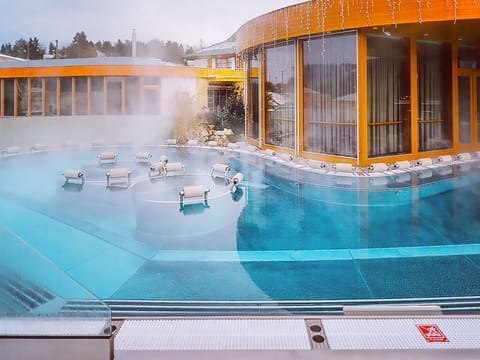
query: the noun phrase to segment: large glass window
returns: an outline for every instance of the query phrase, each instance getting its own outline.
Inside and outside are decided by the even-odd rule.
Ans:
[[[417,41],[418,96],[418,127],[419,151],[425,151],[452,147],[452,71],[452,61],[451,48],[450,44],[434,42]]]
[[[248,137],[254,140],[259,140],[260,128],[260,105],[259,101],[260,87],[260,80],[259,76],[260,72],[260,62],[258,59],[258,55],[253,55],[253,58],[250,58],[248,64],[248,102]]]
[[[31,81],[31,96],[32,116],[41,116],[43,113],[43,83],[41,78],[32,78]]]
[[[88,115],[88,84],[87,77],[77,77],[75,80],[75,115]]]
[[[108,114],[122,114],[122,77],[109,77],[107,81],[108,81]]]
[[[407,153],[411,151],[411,142],[410,81],[410,47],[408,38],[400,38],[369,35],[367,41],[367,55],[368,107],[368,121],[369,157],[373,157],[401,153]]]
[[[126,80],[126,114],[140,114],[140,83],[138,77],[127,77]]]
[[[14,79],[5,79],[4,82],[4,115],[7,116],[14,116],[14,115],[15,94]]]
[[[46,81],[46,110],[47,116],[56,116],[57,114],[57,78],[47,78]]]
[[[336,35],[313,39],[304,42],[303,47],[304,68],[303,72],[304,84],[303,92],[304,108],[304,145],[302,149],[306,151],[356,157],[357,147],[357,67],[356,33]]]
[[[160,113],[160,108],[161,98],[160,94],[161,88],[161,79],[158,77],[145,77],[144,80],[144,88],[143,86],[144,94],[144,114],[155,115]]]
[[[61,115],[68,115],[66,116],[72,115],[72,78],[70,77],[62,77],[61,80],[60,84],[61,96],[60,101],[61,111]]]
[[[104,115],[104,77],[91,77],[91,113],[94,115]]]
[[[219,82],[221,83],[213,83],[209,84],[208,93],[208,106],[209,110],[217,113],[221,111],[225,108],[228,98],[233,94],[234,88],[232,83],[225,83]]]
[[[477,130],[477,143],[480,143],[480,77],[477,77],[476,80],[476,106],[477,112],[476,111]]]
[[[18,110],[18,115],[21,116],[28,116],[28,100],[29,102],[28,93],[28,80],[25,78],[19,78],[21,79],[17,79],[17,88]]]
[[[460,45],[458,48],[458,66],[459,68],[476,70],[480,69],[480,48],[472,46]]]
[[[459,110],[458,122],[459,126],[459,140],[461,144],[467,144],[471,142],[471,93],[470,76],[460,76],[458,79],[458,96],[459,102],[458,106]]]
[[[265,140],[266,144],[289,148],[294,148],[295,144],[295,105],[296,101],[295,90],[295,47],[293,43],[286,43],[265,49]]]

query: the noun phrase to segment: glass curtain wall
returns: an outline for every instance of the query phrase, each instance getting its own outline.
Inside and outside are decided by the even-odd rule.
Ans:
[[[43,112],[43,82],[41,78],[32,78],[31,81],[32,86],[31,91],[31,96],[32,116],[41,116]]]
[[[303,87],[304,115],[304,151],[354,157],[357,152],[357,40],[356,33],[348,33],[312,39],[303,43],[303,73],[304,83]]]
[[[458,67],[464,69],[476,70],[480,69],[480,48],[474,46],[464,45],[458,45]]]
[[[265,49],[265,140],[266,144],[293,149],[295,146],[295,115],[296,111],[295,76],[295,72],[296,54],[294,42],[288,42]]]
[[[107,77],[108,89],[108,114],[113,114],[117,115],[122,113],[122,77]]]
[[[56,116],[57,114],[57,78],[47,78],[46,81],[46,110],[47,116]]]
[[[134,77],[126,77],[126,114],[140,114],[140,82],[138,78]]]
[[[61,115],[65,115],[68,116],[72,115],[72,78],[70,77],[62,77],[60,83],[60,95],[61,93],[60,103]]]
[[[462,144],[470,144],[472,136],[471,131],[471,82],[469,76],[459,76],[458,79],[458,109],[459,114],[458,118],[459,134],[459,142]]]
[[[15,96],[14,90],[15,88],[14,83],[15,79],[5,79],[4,82],[4,115],[7,116],[14,116]]]
[[[249,59],[247,71],[248,87],[247,89],[248,93],[248,124],[247,129],[248,133],[248,137],[259,142],[260,138],[260,121],[261,117],[260,110],[260,99],[259,95],[261,91],[260,85],[261,85],[259,76],[260,72],[261,64],[258,59],[258,55],[256,54],[251,56]]]
[[[477,77],[476,80],[476,107],[477,113],[476,111],[477,130],[477,143],[480,143],[480,77]]]
[[[88,115],[88,81],[87,77],[76,77],[75,80],[75,109],[76,115]]]
[[[368,99],[368,117],[369,157],[374,157],[411,152],[410,72],[410,40],[406,38],[387,37],[374,35],[369,35],[367,39],[367,65]]]
[[[18,116],[28,116],[28,103],[29,99],[28,92],[28,80],[25,78],[19,78],[21,79],[17,79],[17,89],[18,111]]]
[[[144,113],[150,115],[155,115],[160,113],[160,97],[161,81],[159,77],[144,77],[144,85],[143,89],[144,93]]]
[[[94,115],[104,115],[104,77],[91,77],[91,113]]]
[[[448,148],[452,147],[453,141],[452,106],[452,54],[450,44],[437,42],[417,41],[417,48],[418,93],[418,131],[419,151],[425,151]]]

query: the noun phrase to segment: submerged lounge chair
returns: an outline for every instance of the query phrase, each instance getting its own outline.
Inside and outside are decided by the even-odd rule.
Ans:
[[[37,144],[32,145],[31,150],[33,152],[39,152],[48,150],[48,145],[46,144],[41,143],[37,143]]]
[[[410,168],[411,166],[411,165],[410,161],[406,160],[402,161],[398,161],[393,164],[393,168],[396,170],[405,170]]]
[[[180,162],[178,162],[172,163],[168,162],[164,165],[163,169],[165,176],[172,175],[177,175],[183,173],[184,173],[185,169],[184,165]]]
[[[165,166],[168,162],[168,158],[166,155],[162,155],[159,162],[152,163],[150,166],[148,175],[149,177],[161,175],[163,171]]]
[[[21,153],[21,147],[17,146],[8,146],[3,150],[3,154],[6,155],[13,155]]]
[[[110,170],[106,173],[107,181],[107,187],[111,186],[111,180],[114,179],[126,179],[127,186],[131,184],[130,183],[131,171],[125,168],[116,168]]]
[[[337,163],[333,165],[335,172],[346,173],[348,173],[353,174],[355,169],[353,165],[352,164],[344,163]]]
[[[63,173],[63,174],[65,178],[65,184],[70,182],[70,180],[76,181],[74,182],[81,181],[82,186],[84,183],[84,176],[82,172],[78,170],[74,170],[73,169],[69,170],[65,170]]]
[[[113,152],[101,152],[97,157],[99,162],[116,162],[117,160],[117,154]]]
[[[231,191],[231,193],[235,193],[237,191],[238,187],[243,180],[244,177],[242,173],[236,173],[231,180],[232,184]]]
[[[230,170],[230,169],[229,165],[216,163],[212,166],[211,171],[210,173],[212,177],[221,177],[227,180],[228,174]]]
[[[183,206],[185,198],[186,199],[191,199],[192,202],[199,202],[197,201],[207,202],[210,189],[199,185],[195,185],[197,186],[184,186],[181,191],[180,189],[179,195],[179,199],[181,207]]]
[[[149,162],[152,157],[152,154],[149,152],[143,151],[141,152],[137,152],[136,155],[136,161],[143,162]]]
[[[415,163],[416,166],[429,166],[433,164],[433,160],[430,158],[424,158],[417,160]]]
[[[388,165],[385,163],[379,162],[381,163],[374,163],[370,164],[368,168],[366,169],[370,172],[384,172],[389,170],[390,169],[389,165]]]

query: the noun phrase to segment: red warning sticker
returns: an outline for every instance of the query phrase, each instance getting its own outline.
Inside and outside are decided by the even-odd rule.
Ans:
[[[430,324],[426,325],[416,325],[418,329],[428,343],[441,342],[439,343],[449,342],[448,338],[447,338],[436,324]]]

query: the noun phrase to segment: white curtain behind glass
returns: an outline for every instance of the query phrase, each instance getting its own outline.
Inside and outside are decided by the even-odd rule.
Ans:
[[[417,41],[418,94],[419,146],[419,151],[424,151],[445,148],[451,145],[446,132],[446,127],[450,126],[450,116],[447,114],[450,92],[446,90],[451,88],[451,76],[449,70],[451,66],[450,56],[450,51],[444,51],[445,44],[435,42]]]
[[[304,58],[304,151],[350,156],[355,156],[357,147],[357,126],[357,88],[356,33],[350,33],[313,39],[304,42],[303,50]]]
[[[371,157],[404,152],[407,151],[409,134],[404,133],[405,129],[409,127],[410,117],[409,74],[409,54],[408,39],[368,36],[368,105],[369,139],[369,156]]]

